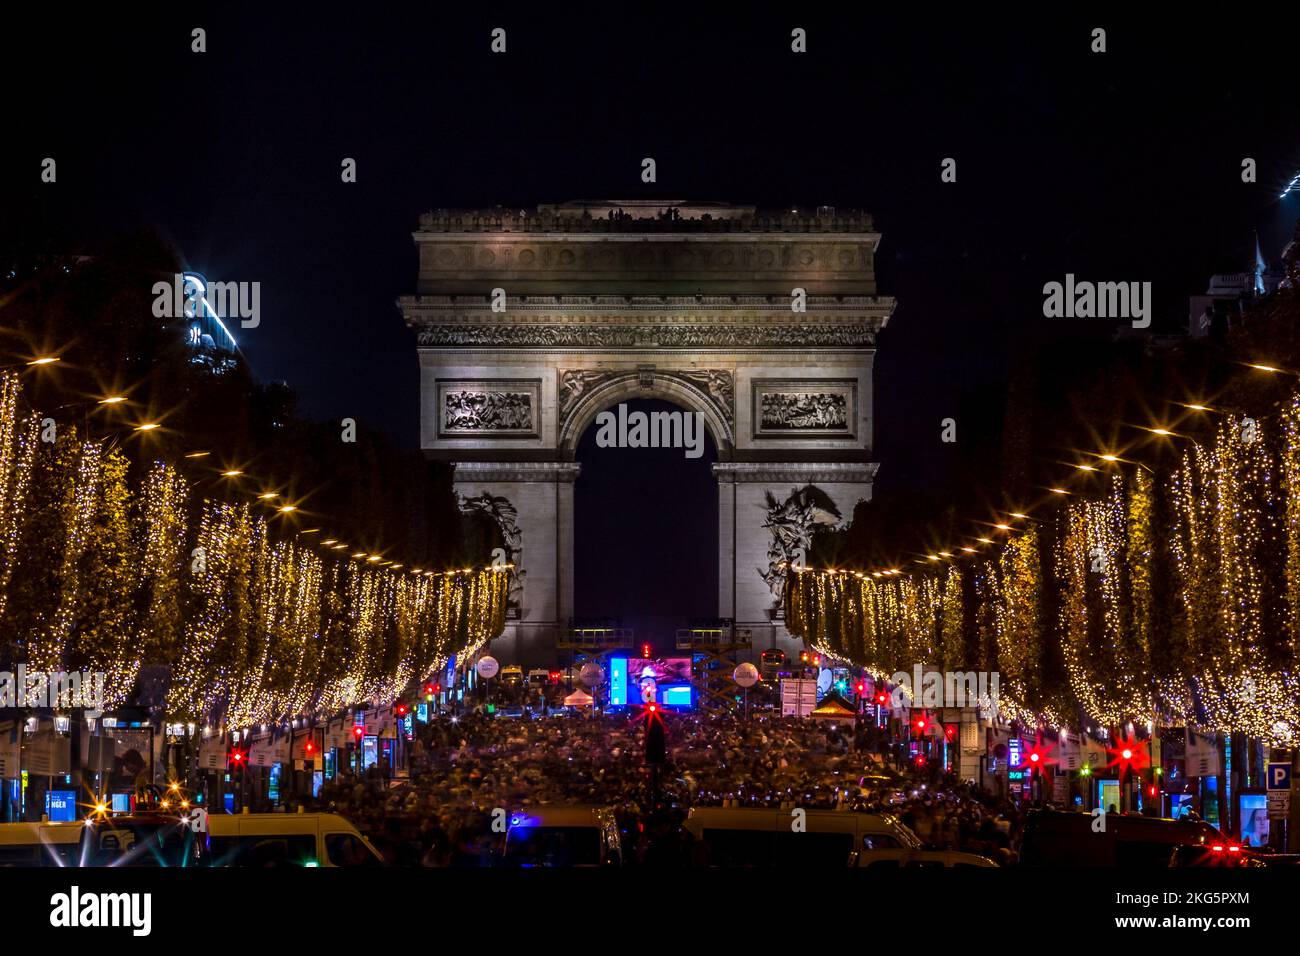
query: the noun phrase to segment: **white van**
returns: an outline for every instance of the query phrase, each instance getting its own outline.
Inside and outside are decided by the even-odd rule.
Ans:
[[[865,866],[958,865],[991,866],[993,862],[971,854],[924,850],[922,841],[893,815],[827,810],[805,810],[799,819],[791,809],[747,808],[692,808],[683,826],[695,838],[695,864],[703,866],[738,867],[816,867]]]
[[[366,838],[345,817],[330,813],[252,813],[246,814],[209,814],[208,822],[212,866],[259,867],[294,866],[317,867],[361,867],[382,865],[382,858]]]

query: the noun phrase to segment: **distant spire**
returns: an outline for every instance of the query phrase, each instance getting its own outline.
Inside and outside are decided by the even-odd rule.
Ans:
[[[1262,255],[1257,230],[1254,234],[1255,242],[1255,250],[1254,254],[1255,258],[1253,271],[1254,275],[1254,290],[1256,294],[1262,295],[1265,291],[1263,276],[1267,268],[1267,264]]]

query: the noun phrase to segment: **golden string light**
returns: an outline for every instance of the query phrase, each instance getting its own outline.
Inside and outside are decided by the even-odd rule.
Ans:
[[[239,728],[360,704],[392,701],[409,683],[442,668],[451,653],[481,646],[504,629],[509,570],[492,569],[413,575],[391,560],[357,564],[329,545],[319,549],[271,534],[271,523],[298,509],[292,503],[255,510],[250,503],[192,500],[190,483],[171,465],[157,461],[132,483],[127,459],[112,443],[84,440],[71,429],[45,442],[39,415],[20,416],[21,387],[16,373],[0,373],[0,618],[33,672],[77,668],[104,672],[108,708],[128,702],[144,666],[170,668],[165,705],[166,719]],[[227,467],[220,474],[237,478],[243,470]],[[89,704],[68,698],[62,706]]]
[[[1110,470],[1102,498],[1073,497],[1065,487],[1048,489],[1064,499],[1044,547],[1035,527],[1018,532],[1007,520],[990,524],[1008,536],[984,556],[969,544],[958,550],[975,558],[961,567],[929,555],[918,572],[899,577],[897,568],[854,573],[791,569],[786,580],[787,627],[815,647],[881,674],[932,661],[948,669],[982,669],[996,664],[1003,674],[1001,712],[1028,724],[1064,726],[1078,706],[1092,723],[1115,726],[1131,721],[1243,734],[1277,746],[1294,746],[1300,735],[1300,390],[1285,403],[1276,422],[1227,413],[1210,440],[1186,443],[1176,466],[1162,477],[1145,467]],[[1055,595],[1052,629],[1061,642],[1065,687],[1044,687],[1041,629],[1050,575]],[[974,597],[974,621],[961,621],[963,576],[968,576]],[[1168,587],[1157,595],[1156,569],[1167,565]],[[1136,464],[1108,452],[1094,456],[1115,465]],[[1146,431],[1162,438],[1182,437],[1164,426]],[[1163,500],[1165,533],[1158,535],[1155,521]],[[1039,567],[1039,553],[1051,553],[1050,568]],[[979,646],[964,647],[967,631]]]

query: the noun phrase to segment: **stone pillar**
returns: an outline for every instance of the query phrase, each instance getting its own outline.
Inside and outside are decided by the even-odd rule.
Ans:
[[[734,481],[718,475],[719,555],[719,587],[718,616],[724,618],[735,618],[735,537],[736,525],[735,504],[736,498]]]
[[[558,571],[557,614],[561,628],[567,628],[574,612],[575,589],[574,560],[574,484],[581,466],[577,464],[570,464],[565,472],[556,481],[558,532],[556,540],[556,559]]]
[[[872,480],[878,467],[875,463],[783,463],[719,462],[712,467],[720,487],[720,615],[734,618],[737,629],[750,628],[756,653],[771,646],[784,650],[789,655],[797,655],[800,645],[786,630],[777,611],[778,598],[763,573],[779,574],[771,566],[795,555],[785,555],[770,524],[781,525],[784,510],[814,509],[814,520],[832,526],[850,522],[857,501],[870,499]],[[815,493],[807,493],[809,485],[828,499],[838,518]],[[767,503],[768,493],[776,501],[775,515]]]
[[[550,667],[558,663],[555,641],[567,627],[573,604],[572,545],[573,484],[582,466],[572,462],[529,462],[507,463],[463,462],[456,465],[454,488],[461,502],[484,502],[473,506],[499,518],[516,566],[511,610],[504,635],[492,643],[493,654],[504,664],[518,664],[523,667]]]

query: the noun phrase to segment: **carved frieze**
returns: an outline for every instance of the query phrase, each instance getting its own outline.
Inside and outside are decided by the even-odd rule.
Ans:
[[[804,348],[821,347],[862,348],[875,347],[876,331],[868,325],[817,326],[703,325],[602,326],[590,325],[503,325],[426,326],[418,331],[418,344],[424,347],[439,346],[537,348],[675,348],[707,347],[720,348]]]
[[[836,437],[854,437],[857,409],[855,380],[794,380],[760,379],[753,382],[753,409],[754,437],[806,437],[813,438]]]
[[[515,381],[505,380],[474,381],[438,380],[437,387],[438,428],[440,437],[535,437],[539,434],[540,380]]]

